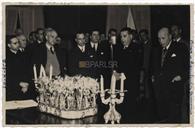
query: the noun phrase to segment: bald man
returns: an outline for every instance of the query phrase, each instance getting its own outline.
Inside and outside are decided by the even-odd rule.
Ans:
[[[158,39],[160,44],[162,48],[162,52],[160,61],[159,65],[160,69],[158,73],[157,72],[154,81],[154,87],[155,95],[157,106],[157,112],[158,118],[160,122],[171,123],[181,123],[182,121],[182,113],[181,109],[182,99],[184,95],[184,88],[185,84],[188,79],[189,75],[189,54],[186,45],[177,43],[172,41],[172,36],[168,28],[164,27],[159,30],[158,35]]]

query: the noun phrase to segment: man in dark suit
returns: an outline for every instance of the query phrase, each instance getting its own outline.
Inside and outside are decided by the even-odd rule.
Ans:
[[[29,50],[31,47],[31,49],[37,46],[42,43],[44,43],[44,39],[45,41],[44,36],[44,29],[42,28],[37,28],[37,30],[35,32],[35,36],[36,40],[29,45]]]
[[[34,53],[35,52],[36,52],[37,47],[43,43],[44,43],[44,29],[42,28],[37,28],[37,30],[35,32],[35,38],[36,40],[29,44],[26,48],[26,54],[27,54],[29,59],[31,59],[31,58]]]
[[[141,29],[139,33],[141,45],[142,55],[142,61],[141,70],[140,79],[140,83],[142,86],[144,90],[145,98],[147,98],[148,99],[151,93],[151,72],[150,70],[151,66],[152,48],[152,44],[150,40],[149,39],[148,30],[144,29]]]
[[[86,48],[90,57],[91,62],[95,62],[93,64],[95,65],[91,65],[92,74],[90,75],[95,78],[99,78],[102,73],[105,77],[106,71],[105,69],[108,67],[106,67],[106,63],[109,58],[108,50],[109,46],[104,43],[100,42],[100,34],[98,30],[93,30],[92,32],[91,30],[90,41],[90,42],[86,44]],[[100,61],[104,63],[103,65],[98,65]]]
[[[28,53],[26,49],[27,45],[27,40],[24,34],[21,34],[17,36],[17,38],[19,42],[19,51],[24,59],[26,60],[27,65],[29,65],[29,61],[30,59],[27,53]]]
[[[125,94],[124,101],[122,105],[118,107],[121,107],[121,111],[122,115],[123,116],[126,123],[129,123],[130,121],[135,123],[137,114],[136,111],[137,106],[135,105],[137,104],[136,100],[138,96],[139,92],[139,74],[141,62],[141,55],[138,50],[139,48],[138,44],[134,43],[132,43],[133,35],[132,31],[130,28],[126,27],[122,29],[121,28],[120,34],[121,38],[121,42],[122,44],[120,48],[117,52],[117,56],[116,60],[118,61],[118,67],[117,72],[122,72],[125,74],[126,78],[124,85],[125,85],[125,89],[128,91]]]
[[[35,52],[33,53],[32,58],[32,65],[34,65],[35,63],[39,70],[39,68],[41,64],[43,65],[46,71],[46,74],[49,74],[49,68],[51,64],[53,67],[53,74],[54,76],[59,75],[64,75],[64,74],[66,71],[66,51],[64,51],[57,46],[59,45],[55,45],[57,34],[57,32],[55,30],[51,29],[46,29],[45,32],[45,36],[46,42],[41,44],[37,47]]]
[[[36,40],[36,31],[32,31],[32,33],[31,31],[28,37],[28,41],[30,45],[31,44],[35,42]]]
[[[172,25],[171,27],[171,31],[172,37],[174,42],[182,43],[186,45],[188,48],[189,50],[190,48],[190,43],[187,41],[183,39],[182,34],[182,28],[178,25]]]
[[[87,54],[88,50],[86,48],[85,43],[86,45],[85,36],[83,32],[77,32],[76,36],[75,37],[76,46],[69,52],[68,57],[68,74],[71,76],[79,75],[86,76],[91,76],[90,73],[90,71],[88,67],[87,68],[87,64],[90,59],[90,57],[88,53]]]
[[[19,50],[19,45],[20,47],[18,40],[16,36],[10,36],[8,37],[7,38],[8,47],[6,50],[6,100],[16,100],[32,98],[29,93],[29,84],[30,78],[28,75],[28,69],[26,68],[27,66],[23,56],[22,55]]]
[[[160,29],[158,33],[158,37],[160,44],[162,47],[161,63],[159,72],[154,74],[157,74],[154,78],[154,87],[155,95],[157,106],[157,111],[158,117],[160,122],[173,123],[177,123],[181,122],[181,106],[184,93],[184,83],[188,80],[189,76],[189,53],[186,46],[183,44],[176,44],[178,43],[172,41],[172,36],[170,33],[168,28],[165,27]]]
[[[21,34],[17,36],[17,38],[19,42],[20,46],[19,49],[22,53],[23,52],[26,50],[27,43],[27,40],[24,34]]]
[[[110,30],[109,28],[108,35],[108,39],[106,43],[108,44],[110,48],[109,47],[110,60],[114,60],[116,55],[115,54],[117,51],[118,46],[119,48],[120,43],[117,43],[121,41],[118,41],[117,34],[117,30],[113,28],[111,28]]]

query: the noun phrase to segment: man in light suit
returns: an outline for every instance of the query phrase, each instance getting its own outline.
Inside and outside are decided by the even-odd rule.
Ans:
[[[157,112],[158,118],[160,122],[171,123],[181,123],[181,114],[182,116],[181,107],[182,101],[184,94],[184,83],[188,80],[189,76],[189,53],[187,48],[186,45],[182,44],[176,44],[178,43],[172,41],[172,36],[168,28],[165,27],[160,29],[158,33],[158,37],[160,44],[162,47],[161,61],[161,65],[159,65],[159,72],[154,74],[156,74],[154,78],[154,88],[157,107]]]
[[[56,41],[57,33],[55,30],[51,29],[46,29],[45,34],[46,43],[42,43],[36,48],[36,52],[33,53],[32,58],[32,67],[34,63],[35,64],[38,66],[38,70],[41,64],[43,65],[46,71],[46,74],[50,73],[49,72],[49,66],[52,65],[53,65],[53,75],[64,75],[64,74],[66,71],[66,51],[60,49],[58,45],[56,45]]]

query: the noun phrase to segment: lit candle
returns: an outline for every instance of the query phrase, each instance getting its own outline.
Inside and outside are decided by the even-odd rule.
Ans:
[[[50,78],[49,76],[50,80],[52,79],[53,71],[53,67],[54,66],[50,65]]]
[[[34,74],[34,78],[36,82],[37,79],[37,75],[36,66],[34,64],[33,68]]]
[[[103,76],[102,74],[100,80],[100,84],[101,88],[100,86],[101,92],[102,93],[104,93],[104,82],[103,84],[104,80]]]
[[[116,79],[113,73],[111,80],[111,93],[114,94],[115,94],[116,83]]]
[[[126,78],[124,74],[125,73],[121,73],[121,79],[120,88],[120,92],[124,92],[124,81]]]

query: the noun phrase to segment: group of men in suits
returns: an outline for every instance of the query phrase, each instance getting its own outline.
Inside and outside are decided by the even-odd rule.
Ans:
[[[138,41],[135,35],[135,31],[127,27],[121,29],[120,34],[120,40],[117,36],[117,31],[114,29],[110,29],[107,40],[102,42],[100,40],[100,32],[94,28],[87,38],[84,32],[77,32],[74,39],[75,43],[74,47],[68,52],[64,49],[59,47],[57,42],[58,34],[53,28],[41,29],[37,29],[36,34],[36,40],[32,43],[26,46],[26,37],[22,34],[9,37],[7,43],[8,48],[6,54],[7,75],[6,78],[6,100],[22,99],[25,97],[29,98],[34,91],[30,90],[35,90],[33,84],[33,65],[36,65],[38,70],[42,64],[46,70],[46,74],[49,74],[49,66],[53,65],[53,75],[55,76],[59,75],[63,76],[67,74],[71,76],[79,75],[92,77],[98,79],[103,75],[105,79],[105,84],[106,88],[110,88],[110,81],[112,73],[114,70],[119,73],[124,73],[127,79],[125,81],[125,89],[128,90],[125,94],[124,103],[119,108],[119,110],[122,114],[125,122],[129,123],[129,121],[134,122],[137,114],[137,100],[140,96],[140,90],[143,91],[145,97],[154,97],[158,117],[160,122],[181,122],[182,111],[181,113],[183,98],[189,77],[189,51],[185,43],[179,43],[174,40],[181,35],[179,27],[177,33],[173,25],[171,31],[165,27],[160,29],[158,33],[159,42],[162,47],[159,51],[153,47],[148,35],[148,31],[144,29],[139,32],[140,40]]]

